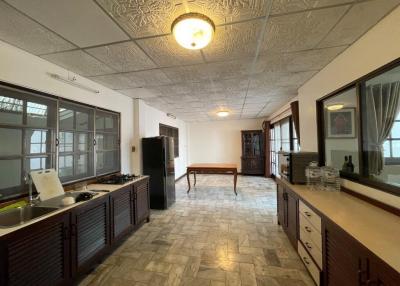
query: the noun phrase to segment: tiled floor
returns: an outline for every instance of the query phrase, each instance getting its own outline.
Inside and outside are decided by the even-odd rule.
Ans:
[[[131,236],[110,256],[82,281],[80,285],[151,285],[208,285],[212,286],[227,285],[266,285],[270,286],[283,285],[287,286],[296,285],[314,285],[297,255],[282,230],[276,223],[276,202],[275,185],[272,180],[259,177],[238,177],[238,197],[233,196],[232,176],[220,175],[198,175],[196,188],[187,196],[186,191],[187,185],[186,180],[180,180],[176,185],[177,201],[168,211],[153,211],[151,221]]]

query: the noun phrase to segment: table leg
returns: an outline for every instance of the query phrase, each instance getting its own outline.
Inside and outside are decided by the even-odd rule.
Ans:
[[[187,192],[188,194],[191,188],[190,181],[190,172],[191,171],[187,170],[187,176],[188,188]]]
[[[236,184],[237,186],[237,171],[235,171],[234,174],[234,192],[237,197]]]
[[[194,176],[194,187],[196,184],[196,171],[193,172]]]

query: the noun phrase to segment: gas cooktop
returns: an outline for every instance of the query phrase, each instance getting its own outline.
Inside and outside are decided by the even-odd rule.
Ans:
[[[132,174],[133,175],[127,174],[122,174],[118,175],[113,175],[109,177],[103,179],[99,179],[98,182],[98,183],[103,184],[124,184],[133,180],[140,177],[141,176],[139,176]]]

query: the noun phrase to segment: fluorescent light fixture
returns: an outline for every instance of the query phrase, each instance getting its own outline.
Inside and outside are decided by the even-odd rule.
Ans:
[[[327,106],[327,109],[331,111],[339,110],[343,108],[344,106],[344,104],[334,104]]]
[[[98,94],[100,91],[84,85],[80,83],[76,82],[76,77],[74,76],[70,78],[66,78],[60,75],[53,73],[48,73],[48,75],[52,78],[60,81],[66,83],[84,90]]]
[[[172,24],[171,29],[174,36],[179,45],[185,48],[194,50],[201,49],[207,46],[211,41],[213,37],[215,29],[215,26],[211,19],[204,15],[199,13],[189,13],[179,16]]]
[[[223,110],[219,111],[218,110],[217,115],[220,117],[227,117],[229,115],[229,111]]]

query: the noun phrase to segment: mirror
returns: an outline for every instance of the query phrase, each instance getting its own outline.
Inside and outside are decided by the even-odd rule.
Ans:
[[[329,98],[323,102],[324,121],[325,165],[334,167],[346,173],[359,173],[359,159],[357,115],[357,89],[353,87]]]
[[[370,179],[392,185],[400,186],[400,66],[398,66],[364,82],[362,86],[361,109],[363,128],[363,132],[364,172]]]

